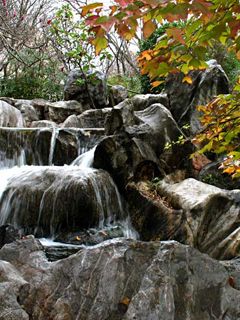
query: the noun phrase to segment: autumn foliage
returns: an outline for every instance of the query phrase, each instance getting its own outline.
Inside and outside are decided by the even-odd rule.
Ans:
[[[108,45],[108,32],[113,28],[122,37],[129,40],[137,36],[140,29],[144,37],[149,37],[160,24],[170,23],[165,32],[158,40],[154,48],[150,50],[143,51],[138,58],[139,64],[142,74],[147,74],[150,78],[154,87],[160,85],[159,78],[168,74],[181,72],[185,74],[184,81],[190,85],[192,81],[188,74],[190,70],[202,69],[206,68],[206,54],[209,47],[213,47],[218,42],[222,44],[235,53],[240,60],[240,6],[238,1],[234,0],[177,0],[173,1],[165,0],[143,0],[139,1],[131,0],[115,0],[115,4],[106,9],[102,3],[94,3],[82,8],[82,14],[96,36],[93,41],[97,54]],[[240,145],[239,141],[240,127],[239,101],[240,95],[240,84],[238,83],[231,94],[217,97],[206,106],[199,107],[203,113],[202,121],[203,129],[195,138],[195,143],[201,147],[201,152],[212,151],[226,156],[222,166],[225,171],[236,176],[240,176]],[[176,27],[171,23],[182,21],[185,23]]]

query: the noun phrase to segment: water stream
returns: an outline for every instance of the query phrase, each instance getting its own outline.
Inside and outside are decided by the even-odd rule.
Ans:
[[[58,166],[53,166],[53,157],[57,139],[59,134],[59,129],[53,129],[48,157],[49,166],[35,165],[26,165],[26,158],[24,144],[18,150],[17,156],[13,151],[12,157],[7,158],[8,148],[12,141],[7,141],[5,150],[0,150],[0,226],[9,223],[26,233],[33,233],[39,237],[43,236],[49,239],[64,241],[65,234],[73,230],[75,238],[85,238],[91,243],[92,239],[98,241],[106,236],[111,238],[111,234],[132,238],[136,238],[137,234],[133,229],[129,218],[115,183],[107,172],[92,168],[95,147],[79,155],[70,165]],[[53,242],[43,242],[45,246]],[[85,148],[78,148],[79,152]],[[80,232],[82,236],[75,236]],[[90,233],[91,238],[87,237]]]

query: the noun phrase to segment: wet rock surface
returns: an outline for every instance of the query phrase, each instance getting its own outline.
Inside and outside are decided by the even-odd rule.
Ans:
[[[15,173],[9,178],[4,192],[0,200],[0,210],[5,213],[1,215],[0,220],[1,225],[8,223],[13,224],[24,231],[25,234],[36,233],[39,237],[56,235],[60,232],[67,233],[71,231],[87,229],[91,227],[97,226],[113,217],[121,219],[123,215],[122,209],[119,204],[119,197],[116,189],[110,177],[106,172],[89,169],[82,170],[75,166],[70,166],[62,167],[60,171],[57,167],[30,167],[14,168]]]
[[[94,247],[82,248],[75,254],[65,259],[50,263],[47,260],[43,252],[43,247],[31,237],[12,244],[4,246],[0,251],[1,264],[8,265],[8,269],[14,270],[14,277],[1,277],[1,286],[14,285],[15,289],[10,294],[3,296],[0,318],[7,314],[13,319],[19,319],[19,314],[23,314],[22,319],[82,319],[122,319],[126,320],[135,319],[143,320],[156,319],[172,319],[181,320],[192,319],[207,320],[224,318],[234,320],[239,319],[240,311],[239,304],[240,292],[229,284],[229,271],[220,263],[192,248],[175,242],[139,242],[131,240],[120,240],[108,241]],[[7,303],[9,296],[14,300],[14,306]]]
[[[0,162],[3,166],[26,165],[46,165],[53,164],[58,165],[70,164],[80,154],[89,150],[100,140],[103,133],[101,130],[89,130],[85,131],[80,129],[72,129],[44,128],[28,128],[24,129],[4,128],[0,128]]]

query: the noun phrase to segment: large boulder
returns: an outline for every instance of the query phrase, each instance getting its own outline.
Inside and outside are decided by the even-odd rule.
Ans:
[[[166,143],[177,141],[178,137],[182,134],[171,114],[167,108],[160,104],[154,104],[141,111],[133,111],[131,100],[126,100],[114,108],[106,120],[106,132],[111,135],[101,141],[96,148],[94,159],[94,167],[98,168],[102,168],[109,171],[122,190],[129,180],[136,177],[139,171],[144,171],[144,167],[149,172],[150,178],[154,178],[156,171],[160,172],[159,163],[159,158],[164,152]]]
[[[174,242],[140,242],[129,240],[116,240],[112,242],[105,242],[99,246],[81,248],[79,252],[65,259],[56,262],[48,263],[44,257],[41,245],[35,240],[30,238],[4,246],[0,251],[0,259],[4,259],[10,275],[1,280],[2,285],[8,284],[10,288],[16,285],[16,291],[12,291],[11,296],[15,304],[9,305],[9,295],[2,295],[1,304],[1,319],[8,319],[2,315],[9,314],[13,320],[19,320],[21,310],[24,315],[21,319],[28,319],[27,314],[32,320],[95,319],[130,320],[136,319],[141,320],[159,319],[164,320],[184,320],[188,319],[201,320],[223,319],[238,320],[240,312],[239,300],[240,294],[233,286],[229,271],[220,263],[190,247]]]
[[[69,73],[64,89],[64,100],[76,100],[83,104],[88,106],[88,108],[102,108],[108,105],[108,100],[106,80],[104,76],[101,72],[97,71],[89,71],[84,76],[79,69],[74,69]],[[87,84],[85,83],[87,78]]]
[[[201,127],[199,120],[200,112],[195,108],[199,105],[205,105],[218,94],[224,94],[229,92],[229,82],[227,77],[221,66],[214,60],[210,60],[208,63],[208,68],[203,71],[191,71],[189,75],[192,80],[192,84],[183,82],[184,74],[172,74],[166,82],[164,91],[167,95],[169,100],[169,109],[173,115],[174,119],[181,125],[188,123],[190,123],[192,133],[196,133]]]
[[[0,126],[3,127],[23,127],[24,125],[24,120],[20,111],[16,108],[4,101],[0,100]]]
[[[227,191],[190,178],[177,183],[167,182],[164,179],[158,186],[158,192],[159,196],[164,198],[168,205],[174,209],[182,210],[182,234],[181,241],[197,248],[202,252],[207,253],[214,258],[221,259],[229,259],[240,255],[240,245],[239,241],[240,231],[239,227],[240,213],[240,190]],[[165,228],[171,229],[171,220]],[[175,222],[173,222],[173,229]]]
[[[142,181],[138,182],[130,182],[126,188],[126,197],[129,209],[132,224],[138,233],[141,240],[147,241],[166,240],[176,240],[184,242],[186,232],[185,231],[183,215],[183,210],[179,209],[174,209],[166,199],[157,193],[157,184],[149,181]]]
[[[107,117],[110,113],[112,109],[110,108],[101,108],[103,109],[88,110],[84,112],[80,115],[77,117],[79,121],[80,125],[80,127],[85,128],[104,128],[106,119]]]
[[[74,114],[74,115],[78,115],[89,108],[89,106],[84,105],[74,100],[70,100],[72,101],[60,101],[48,104],[49,112],[49,119],[54,122],[58,123],[62,123],[63,122],[70,116]]]
[[[111,221],[118,218],[123,218],[123,214],[117,190],[108,173],[89,169],[81,169],[76,166],[54,167],[37,167],[31,166],[14,169],[9,169],[8,178],[0,200],[0,226],[9,223],[23,230],[25,234],[35,232],[39,235],[50,236],[54,236],[58,232],[72,232],[100,225],[105,221]]]
[[[19,100],[16,99],[14,103],[14,105],[21,113],[24,119],[26,126],[26,127],[30,127],[32,122],[34,121],[38,121],[40,119],[37,110],[33,107],[32,102],[31,100],[23,100],[19,99]]]

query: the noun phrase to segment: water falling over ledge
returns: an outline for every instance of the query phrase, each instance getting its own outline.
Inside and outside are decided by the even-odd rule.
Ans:
[[[93,161],[95,147],[88,149],[101,136],[91,135],[92,130],[77,130],[72,128],[62,129],[41,128],[36,129],[14,128],[0,128],[0,133],[3,133],[2,141],[6,140],[8,145],[0,143],[0,149],[2,157],[0,163],[1,180],[0,185],[0,226],[9,223],[19,230],[24,234],[34,234],[38,237],[48,237],[62,241],[70,241],[68,234],[78,239],[80,233],[84,243],[94,244],[109,238],[123,236],[136,238],[136,234],[131,227],[130,221],[127,217],[127,210],[123,206],[121,197],[115,184],[107,172],[91,168]],[[75,141],[78,157],[73,161],[71,166],[67,165],[61,166],[51,166],[45,164],[55,164],[54,156],[59,147],[59,140],[67,137],[66,144],[70,145],[68,137],[78,137]],[[47,142],[43,148],[46,153],[39,152],[42,136]],[[6,158],[8,146],[12,148],[14,157]],[[25,165],[29,162],[29,154],[31,154],[32,163],[39,165],[31,166]],[[5,153],[1,150],[5,146]]]

